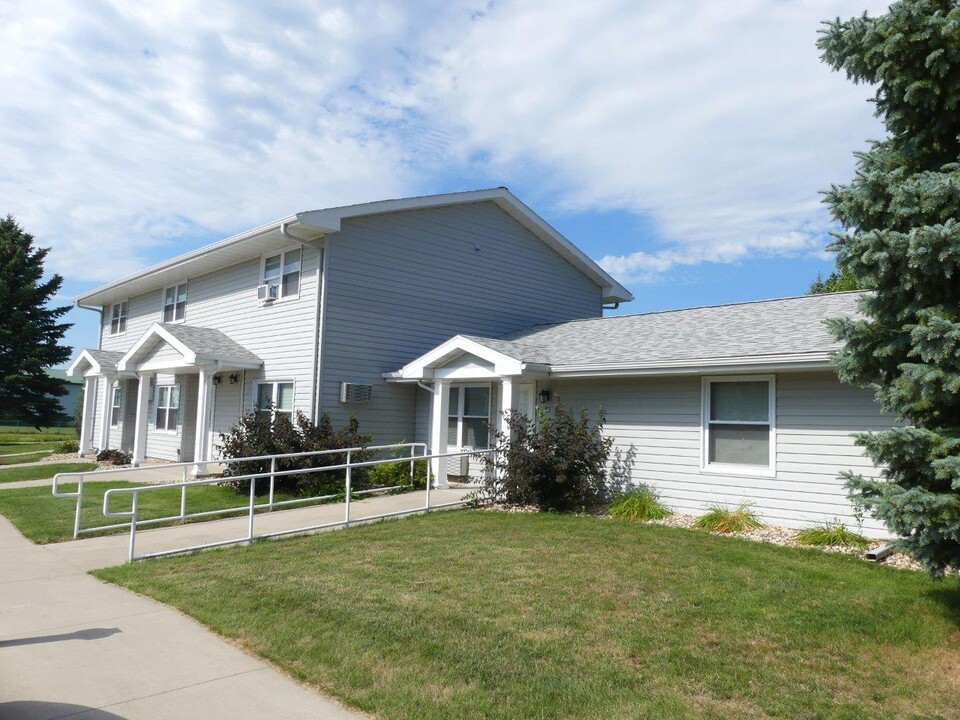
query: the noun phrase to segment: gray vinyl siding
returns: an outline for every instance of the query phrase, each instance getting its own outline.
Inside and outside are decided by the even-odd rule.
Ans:
[[[107,379],[99,376],[96,380],[95,395],[96,399],[93,411],[93,428],[91,438],[91,445],[95,447],[99,448],[101,443],[101,435],[104,419],[102,413],[104,392],[106,392]]]
[[[701,377],[557,381],[548,384],[570,408],[587,407],[592,414],[602,405],[607,415],[606,434],[615,439],[615,449],[627,466],[631,480],[655,486],[666,505],[679,512],[700,514],[712,503],[736,504],[745,501],[755,503],[755,509],[767,523],[794,527],[837,518],[856,528],[856,521],[839,473],[848,469],[869,474],[877,472],[870,461],[854,443],[850,433],[890,428],[896,419],[880,410],[869,391],[841,384],[832,373],[783,373],[776,376],[776,473],[773,478],[700,471],[701,415]],[[862,528],[868,535],[883,536],[887,533],[880,522],[867,517]]]
[[[394,370],[456,334],[501,335],[537,324],[602,315],[601,288],[494,204],[479,204],[401,212],[344,221],[341,231],[328,237],[328,279],[324,326],[322,407],[338,425],[355,413],[364,432],[372,433],[377,442],[392,442],[422,435],[424,426],[416,411],[418,388],[386,384],[380,375]],[[366,404],[341,404],[338,398],[342,381],[373,384],[373,400]]]
[[[217,433],[227,430],[239,417],[241,407],[253,407],[254,380],[260,379],[293,381],[295,385],[294,408],[310,416],[312,408],[319,255],[317,249],[303,249],[299,297],[262,307],[257,300],[256,289],[260,280],[261,258],[257,257],[210,274],[190,278],[185,322],[190,325],[217,329],[262,359],[265,368],[255,371],[247,371],[244,383],[230,387],[226,379],[230,371],[223,372],[223,383],[216,389],[213,413],[214,423],[214,446],[219,442]],[[154,323],[161,321],[162,288],[129,299],[127,329],[124,334],[111,336],[109,323],[110,307],[104,308],[104,319],[101,328],[101,346],[103,350],[128,351]],[[155,430],[155,393],[151,400],[147,456],[175,460],[183,438]],[[153,359],[169,359],[178,354],[162,346],[153,353]],[[184,412],[195,412],[197,395],[193,392],[188,405],[181,404],[181,423]],[[188,458],[193,452],[193,441],[183,452]],[[242,387],[246,397],[239,397]]]
[[[140,362],[145,363],[151,361],[177,361],[182,357],[180,353],[168,344],[160,342],[152,349],[146,353]]]

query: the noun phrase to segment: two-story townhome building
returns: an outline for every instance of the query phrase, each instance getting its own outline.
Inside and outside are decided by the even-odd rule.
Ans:
[[[355,414],[363,430],[386,442],[426,437],[431,395],[416,385],[387,382],[384,375],[459,332],[496,335],[522,330],[534,324],[602,316],[604,305],[633,299],[629,292],[505,188],[413,198],[302,212],[182,255],[82,295],[76,304],[101,313],[99,345],[80,352],[69,371],[86,379],[86,394],[80,450],[118,448],[132,452],[135,463],[148,458],[202,462],[215,456],[218,433],[228,430],[244,412],[303,413],[313,419],[325,411],[338,424]],[[496,399],[489,388],[467,391],[465,409],[490,419]]]
[[[140,463],[147,457],[203,463],[217,457],[216,439],[246,412],[327,414],[339,425],[354,415],[377,442],[425,441],[433,454],[486,447],[505,412],[514,409],[530,414],[560,398],[573,409],[604,407],[621,478],[654,486],[669,507],[695,513],[714,503],[752,502],[765,521],[790,526],[838,518],[852,524],[861,520],[848,500],[840,471],[877,472],[850,434],[890,427],[897,419],[880,411],[870,391],[841,384],[830,362],[837,344],[824,325],[825,318],[857,314],[861,293],[840,293],[634,315],[603,316],[603,308],[633,299],[627,290],[507,190],[500,188],[302,212],[202,248],[86,293],[77,303],[101,313],[99,345],[81,352],[69,370],[87,383],[80,448],[124,448]],[[473,474],[469,460],[432,460],[435,483],[444,486],[448,475]],[[870,535],[884,535],[882,523],[867,517],[862,530]]]

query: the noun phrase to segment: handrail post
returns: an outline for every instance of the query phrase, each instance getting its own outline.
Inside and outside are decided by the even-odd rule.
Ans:
[[[81,473],[78,477],[77,498],[76,503],[74,523],[73,534],[74,539],[78,539],[79,535],[81,520],[82,498],[83,480],[83,476]]]
[[[182,482],[181,491],[180,514],[180,519],[182,523],[185,519],[186,515],[186,495],[187,487],[185,483],[188,481],[188,471],[186,465],[182,469]]]
[[[131,526],[128,555],[128,562],[133,562],[135,555],[135,545],[137,522],[139,492],[135,490],[132,494]]]
[[[256,478],[250,478],[249,506],[248,535],[248,542],[252,544],[254,536],[254,518],[255,496],[255,486]]]
[[[352,477],[351,472],[351,451],[348,449],[346,459],[345,492],[346,490],[345,501],[345,517],[344,524],[347,528],[350,523],[350,510],[351,488],[351,481]]]
[[[423,460],[426,464],[426,483],[428,487],[431,483],[432,476],[432,472],[431,467],[432,463],[428,460],[426,460],[430,453],[428,445],[424,442],[424,451],[423,455],[425,459]]]
[[[416,446],[411,444],[410,453],[410,475],[411,487],[414,483],[415,473],[415,468]]]
[[[276,456],[271,458],[271,470],[268,503],[268,509],[272,512],[274,500],[275,482],[276,462]]]
[[[424,509],[429,511],[430,505],[430,499],[431,483],[430,472],[429,468],[431,464],[428,460],[427,463],[427,477],[425,491],[425,504]]]

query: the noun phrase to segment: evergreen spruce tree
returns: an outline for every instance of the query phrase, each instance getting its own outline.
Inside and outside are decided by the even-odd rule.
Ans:
[[[841,272],[848,272],[875,290],[860,302],[861,318],[831,320],[830,327],[843,346],[835,360],[842,381],[874,387],[881,407],[895,412],[906,425],[884,432],[857,434],[857,442],[883,470],[876,478],[844,473],[851,499],[883,521],[890,530],[903,538],[900,545],[937,577],[949,566],[960,567],[960,4],[954,0],[903,0],[893,3],[885,15],[829,22],[818,42],[824,61],[856,82],[875,85],[876,114],[884,121],[888,135],[857,156],[856,175],[848,185],[831,187],[825,198],[842,229],[832,246]]]
[[[819,274],[808,290],[808,294],[824,294],[840,292],[853,291],[867,289],[852,273],[849,269],[841,271],[837,270],[833,271],[830,275],[824,278],[822,274]]]
[[[0,221],[0,410],[6,418],[23,421],[37,427],[54,424],[60,417],[59,397],[67,393],[65,381],[48,376],[45,369],[69,359],[72,349],[58,344],[70,324],[58,322],[68,310],[70,306],[48,307],[49,301],[62,284],[62,276],[55,275],[47,280],[43,279],[44,260],[49,250],[33,247],[33,236],[23,231],[11,215]]]

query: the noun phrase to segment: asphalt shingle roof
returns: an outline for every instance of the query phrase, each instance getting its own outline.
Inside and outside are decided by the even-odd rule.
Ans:
[[[124,354],[123,352],[101,350],[92,348],[85,351],[103,368],[115,369],[117,364],[122,358]]]
[[[163,323],[162,327],[181,342],[198,355],[226,358],[237,360],[249,360],[255,362],[263,362],[260,358],[218,330],[181,324]]]
[[[823,323],[826,318],[855,315],[861,293],[835,293],[634,315],[614,316],[538,326],[500,338],[466,337],[523,362],[543,364],[557,368],[565,366],[628,364],[632,362],[669,364],[674,362],[826,352],[839,347]]]

